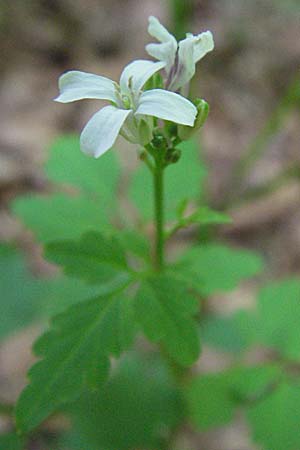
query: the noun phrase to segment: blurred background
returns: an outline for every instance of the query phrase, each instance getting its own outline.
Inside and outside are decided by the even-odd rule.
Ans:
[[[62,72],[73,69],[96,73],[118,80],[123,66],[133,59],[147,57],[143,46],[151,40],[147,32],[148,15],[155,15],[180,39],[187,30],[196,34],[209,29],[214,33],[215,49],[200,62],[191,89],[194,94],[207,100],[211,107],[210,116],[198,139],[203,157],[209,170],[206,186],[206,195],[210,205],[228,212],[233,217],[233,224],[220,229],[222,239],[257,251],[264,256],[268,266],[264,277],[274,279],[300,271],[300,75],[300,0],[82,0],[1,0],[0,5],[0,238],[3,242],[15,241],[23,249],[33,272],[42,275],[51,270],[41,257],[39,246],[10,211],[10,203],[17,196],[26,192],[44,192],[47,186],[42,169],[50,144],[57,135],[72,131],[79,132],[93,112],[97,110],[97,101],[61,105],[51,101],[57,94],[57,79]],[[8,336],[0,344],[0,398],[12,404],[25,383],[25,372],[32,362],[31,344],[41,328],[34,326]],[[190,437],[193,448],[209,450],[247,450],[258,449],[250,441],[245,423],[237,421],[225,429]],[[251,303],[256,284],[251,282],[229,295],[211,299],[210,309],[223,313]],[[226,356],[205,349],[200,364],[203,370],[216,370],[225,364]],[[127,144],[120,140],[118,145],[125,169],[135,163],[136,153],[123,151]],[[0,432],[8,429],[10,419],[0,417]],[[32,449],[45,449],[37,444]]]

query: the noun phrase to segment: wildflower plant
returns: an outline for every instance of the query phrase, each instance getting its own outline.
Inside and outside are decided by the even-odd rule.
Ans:
[[[67,72],[60,77],[58,102],[67,103],[85,99],[103,100],[110,103],[94,114],[81,133],[80,144],[82,152],[100,160],[98,161],[76,152],[77,141],[66,139],[55,148],[46,169],[52,182],[69,184],[79,191],[77,198],[54,192],[49,199],[38,197],[16,199],[14,210],[33,231],[45,246],[44,257],[64,269],[64,276],[59,282],[38,286],[42,295],[55,297],[57,314],[53,319],[49,330],[38,339],[34,346],[35,353],[39,359],[29,372],[29,383],[20,396],[16,409],[16,424],[20,434],[27,435],[55,412],[71,412],[76,428],[93,437],[79,448],[93,450],[175,449],[175,438],[181,424],[189,417],[196,427],[206,429],[211,423],[224,424],[232,413],[234,400],[230,396],[230,371],[215,392],[228,404],[221,414],[222,406],[207,397],[214,394],[215,378],[193,376],[190,369],[198,359],[201,351],[199,317],[201,300],[216,292],[232,290],[242,280],[256,274],[262,268],[261,259],[249,252],[234,250],[220,244],[196,245],[186,250],[175,259],[168,256],[167,245],[175,233],[194,224],[207,226],[231,222],[229,217],[206,206],[195,207],[188,197],[189,192],[197,197],[203,170],[196,159],[186,163],[188,153],[195,150],[190,139],[204,124],[210,107],[204,99],[186,97],[188,85],[195,73],[197,62],[214,48],[212,33],[207,31],[196,36],[189,34],[180,43],[153,17],[149,17],[149,34],[158,41],[146,46],[147,53],[158,61],[136,60],[125,66],[118,83],[102,76],[76,71]],[[116,182],[118,173],[113,146],[119,134],[137,148],[142,172],[131,196],[141,210],[148,210],[147,175],[152,180],[153,238],[149,240],[147,232],[118,214],[119,220],[114,222],[108,219],[116,209]],[[159,363],[150,356],[138,356],[136,341],[142,336],[151,342],[159,355]],[[270,369],[267,374],[262,370],[265,383],[259,389],[275,381],[277,370]],[[232,374],[241,380],[248,376],[253,390],[251,374],[245,368]],[[61,299],[62,286],[69,292]],[[173,209],[169,218],[169,203]],[[171,185],[168,173],[173,176]],[[29,292],[33,283],[29,280]]]

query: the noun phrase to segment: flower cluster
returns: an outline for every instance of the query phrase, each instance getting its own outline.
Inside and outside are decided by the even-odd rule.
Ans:
[[[195,74],[195,64],[208,52],[214,47],[212,34],[208,31],[196,36],[187,33],[187,38],[177,43],[175,38],[160,24],[157,18],[150,16],[148,32],[160,42],[146,45],[147,52],[159,62],[155,62],[148,60],[136,60],[127,65],[122,72],[119,83],[102,76],[78,71],[70,71],[62,75],[59,80],[59,86],[60,94],[55,100],[59,102],[66,103],[84,99],[94,99],[107,100],[111,104],[104,107],[94,114],[82,131],[80,141],[83,152],[95,157],[99,157],[113,146],[119,134],[125,137],[128,141],[142,145],[147,145],[151,140],[159,119],[190,128],[194,127],[199,109],[189,100],[179,93],[181,88],[185,86]],[[161,77],[156,76],[163,69],[167,75],[161,84]],[[149,87],[152,79],[152,88]]]

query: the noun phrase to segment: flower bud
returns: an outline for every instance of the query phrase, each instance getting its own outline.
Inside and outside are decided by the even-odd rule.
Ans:
[[[159,132],[155,132],[152,142],[153,146],[156,148],[160,149],[165,147],[166,145],[166,140],[164,136],[160,133]]]
[[[139,158],[141,161],[145,161],[146,160],[148,156],[146,151],[143,149],[139,152]]]
[[[175,149],[170,152],[167,152],[166,157],[166,161],[170,164],[176,163],[180,158],[181,156],[181,151],[179,149]]]
[[[181,140],[186,140],[190,138],[195,132],[196,131],[203,126],[208,116],[209,112],[209,105],[205,100],[201,99],[197,99],[194,103],[197,109],[198,113],[196,117],[195,122],[193,127],[187,126],[182,125],[178,126],[178,136],[179,136]]]
[[[195,103],[196,109],[197,107],[198,113],[195,121],[194,128],[197,129],[198,129],[203,126],[208,116],[209,112],[209,104],[203,99],[196,99]]]
[[[145,146],[146,145],[152,140],[152,130],[149,124],[146,120],[142,119],[141,119],[138,126],[139,141],[141,145]]]

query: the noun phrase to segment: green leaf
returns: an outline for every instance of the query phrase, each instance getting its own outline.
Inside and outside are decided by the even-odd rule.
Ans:
[[[281,373],[277,366],[259,366],[257,367],[242,367],[228,370],[219,373],[205,374],[199,376],[191,382],[186,391],[186,396],[191,420],[196,427],[201,430],[207,430],[214,427],[223,426],[232,421],[234,414],[236,408],[264,395],[265,391],[280,377]]]
[[[222,292],[233,290],[243,280],[255,275],[263,269],[262,259],[252,252],[244,250],[237,250],[218,244],[209,244],[192,248],[185,253],[181,258],[179,262],[172,267],[172,273],[176,273],[176,278],[183,280],[188,283],[206,297],[218,291]]]
[[[0,435],[0,450],[23,450],[24,448],[24,441],[18,436],[14,433],[13,432],[9,433]]]
[[[157,276],[143,281],[136,295],[135,303],[137,318],[147,337],[154,342],[160,342],[168,353],[173,358],[180,364],[186,366],[190,365],[196,360],[199,355],[200,349],[198,327],[196,322],[192,317],[198,312],[199,308],[198,300],[188,292],[185,285],[170,277],[162,276]]]
[[[115,289],[107,288],[107,286],[97,285],[90,285],[83,281],[74,278],[70,278],[63,276],[57,276],[59,277],[43,279],[38,281],[42,288],[41,296],[39,300],[38,310],[41,317],[52,317],[62,312],[71,306],[87,299],[98,296],[110,294]]]
[[[0,245],[0,304],[1,316],[3,319],[0,323],[0,338],[3,338],[15,331],[28,325],[38,317],[39,301],[43,293],[43,288],[40,282],[32,276],[26,267],[23,257],[14,249],[8,246]]]
[[[150,253],[150,244],[149,240],[144,235],[140,234],[135,230],[123,229],[116,234],[116,238],[117,238],[124,249],[124,251],[128,251],[134,255],[146,260],[149,259]]]
[[[300,384],[293,384],[283,383],[266,398],[250,407],[247,412],[247,418],[250,424],[250,428],[252,433],[253,439],[266,450],[298,450],[300,447]]]
[[[276,282],[262,289],[258,296],[257,311],[255,318],[257,325],[258,331],[256,335],[257,341],[278,350],[286,357],[292,359],[299,359],[300,355],[299,322],[300,324],[300,279],[287,279],[287,280]]]
[[[50,151],[50,158],[46,165],[46,171],[51,181],[70,186],[76,190],[72,195],[59,193],[48,195],[29,195],[18,198],[12,203],[13,212],[36,234],[39,241],[44,242],[61,239],[76,239],[84,232],[94,229],[103,231],[108,229],[116,202],[116,193],[119,170],[115,154],[112,150],[98,160],[89,158],[80,151],[78,136],[64,136],[56,140]]]
[[[127,264],[124,250],[116,238],[111,238],[105,237],[100,233],[94,232],[90,232],[83,235],[79,241],[68,240],[49,243],[46,247],[45,254],[47,259],[63,267],[66,274],[82,279],[92,283],[116,287],[127,283],[131,277]]]
[[[201,323],[201,336],[204,343],[217,349],[217,350],[236,353],[242,352],[248,349],[255,339],[255,332],[257,328],[254,317],[246,311],[241,310],[236,312],[235,314],[227,317],[209,317],[204,319]]]
[[[210,225],[215,224],[227,224],[232,222],[231,218],[223,213],[218,212],[213,210],[208,207],[200,207],[194,212],[188,216],[181,218],[180,222],[183,228],[194,224]]]
[[[34,322],[58,313],[75,303],[79,302],[97,295],[106,295],[112,291],[106,286],[90,286],[80,280],[66,278],[61,276],[53,278],[38,278],[33,276],[28,269],[23,257],[19,252],[11,247],[4,245],[0,245],[0,307],[1,315],[6,319],[1,321],[0,328],[0,339],[29,325]]]
[[[226,215],[213,210],[207,207],[201,207],[191,214],[187,216],[183,215],[179,216],[181,207],[182,207],[183,203],[181,203],[179,208],[176,213],[178,221],[174,223],[166,233],[166,239],[170,238],[174,233],[181,229],[186,228],[192,225],[199,224],[207,226],[208,225],[213,225],[230,223],[231,219]]]
[[[182,419],[184,407],[180,393],[162,361],[148,355],[142,357],[130,352],[121,362],[108,382],[96,393],[82,395],[81,399],[72,406],[71,411],[75,417],[74,427],[83,442],[81,448],[92,450],[128,450],[146,448],[156,449],[160,447],[160,441],[170,433],[170,428],[175,427]]]
[[[53,194],[48,196],[36,195],[29,195],[17,198],[12,204],[13,211],[22,221],[27,227],[33,231],[40,242],[46,243],[54,240],[65,239],[77,239],[85,232],[92,230],[105,230],[109,229],[108,218],[100,205],[96,200],[83,196],[69,196],[65,194]]]
[[[179,163],[168,166],[165,172],[165,189],[166,213],[167,221],[176,218],[176,206],[186,198],[193,199],[200,198],[202,190],[202,184],[203,180],[206,175],[206,170],[203,163],[199,158],[199,151],[197,143],[194,141],[184,142],[177,147],[183,151]],[[153,213],[153,190],[152,186],[153,182],[151,173],[145,165],[140,165],[138,169],[133,176],[129,192],[130,197],[143,217],[147,220],[151,220]]]
[[[84,384],[95,386],[104,382],[108,376],[109,364],[109,355],[119,356],[121,352],[130,346],[135,334],[134,312],[131,299],[129,301],[125,295],[115,293],[109,296],[101,297],[80,303],[73,306],[64,313],[56,317],[53,321],[51,329],[38,340],[35,346],[35,352],[41,359],[29,370],[30,383],[24,390],[19,399],[16,410],[17,428],[24,433],[28,432],[54,412],[64,403],[71,401],[79,396]]]
[[[225,425],[231,421],[233,417],[235,406],[235,402],[231,396],[228,387],[228,380],[226,374],[220,373],[222,374],[215,374],[203,375],[194,380],[187,393],[187,400],[189,409],[189,413],[191,420],[196,427],[201,430],[206,430],[210,428]]]
[[[50,149],[50,156],[45,168],[47,174],[51,181],[61,184],[68,184],[81,190],[87,194],[97,195],[100,200],[99,205],[100,209],[106,206],[111,207],[112,201],[114,204],[116,188],[119,176],[119,167],[115,151],[108,152],[99,159],[89,158],[80,151],[79,135],[65,135],[58,138],[52,145]]]

